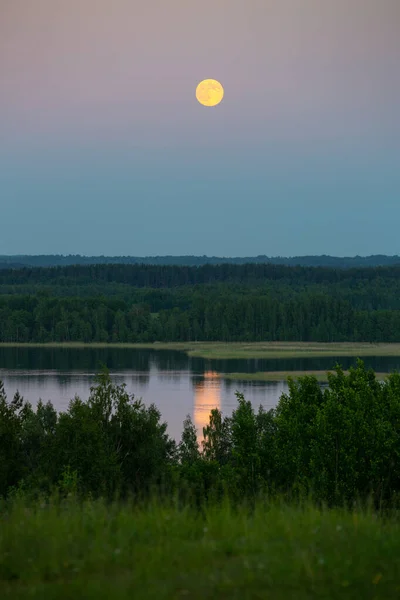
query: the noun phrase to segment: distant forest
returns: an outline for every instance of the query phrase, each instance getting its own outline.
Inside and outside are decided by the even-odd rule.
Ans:
[[[159,265],[199,266],[207,264],[256,264],[267,263],[292,266],[322,266],[339,268],[389,266],[400,264],[400,256],[373,255],[365,257],[358,256],[352,257],[335,257],[324,255],[288,257],[270,257],[263,255],[252,257],[238,257],[176,256],[161,256],[143,257],[121,256],[114,257],[100,256],[94,256],[90,257],[78,255],[8,255],[0,255],[0,269],[9,268],[38,267],[105,264],[136,264]]]
[[[134,265],[120,264],[42,268],[5,269],[0,272],[0,342],[67,342],[72,341],[95,342],[212,341],[343,341],[400,342],[400,266],[342,269],[323,267],[295,267],[268,264],[180,266]]]

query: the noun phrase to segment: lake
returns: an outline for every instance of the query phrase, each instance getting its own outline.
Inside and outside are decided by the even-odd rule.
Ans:
[[[276,406],[281,394],[287,390],[287,383],[283,381],[251,382],[231,381],[223,378],[224,373],[252,373],[260,371],[271,371],[330,370],[337,361],[346,369],[355,364],[356,358],[350,357],[251,359],[205,359],[187,356],[184,352],[169,350],[106,348],[40,348],[0,347],[0,377],[3,381],[9,400],[17,389],[25,399],[35,405],[40,397],[44,402],[51,400],[56,409],[62,411],[67,410],[69,401],[77,394],[83,400],[87,399],[96,374],[104,364],[108,367],[113,380],[117,383],[126,383],[127,391],[142,399],[146,405],[153,403],[157,406],[168,425],[168,431],[176,440],[180,439],[183,421],[187,415],[191,416],[199,432],[207,424],[210,411],[217,406],[226,415],[230,415],[236,406],[235,390],[242,391],[257,409],[260,404],[266,409]],[[380,373],[400,369],[400,357],[386,356],[363,357],[365,365]]]

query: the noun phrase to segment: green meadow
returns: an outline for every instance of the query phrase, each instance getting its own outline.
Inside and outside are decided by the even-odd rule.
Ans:
[[[228,504],[198,512],[191,509],[149,502],[146,506],[139,507],[128,502],[108,504],[94,500],[81,503],[71,500],[62,502],[45,502],[29,505],[17,502],[2,508],[0,520],[0,586],[2,598],[45,600],[79,598],[102,600],[149,599],[253,599],[296,600],[323,599],[386,600],[400,597],[400,525],[397,517],[381,519],[367,510],[342,511],[318,509],[306,504],[298,507],[275,503],[258,503],[252,511],[243,508],[233,509]]]

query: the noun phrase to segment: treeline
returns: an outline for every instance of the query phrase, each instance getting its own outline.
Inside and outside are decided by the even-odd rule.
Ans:
[[[128,303],[123,300],[100,297],[94,298],[58,298],[43,296],[0,296],[0,342],[113,342],[196,341],[320,341],[324,342],[343,341],[400,342],[400,310],[359,311],[352,308],[348,302],[325,295],[305,294],[294,299],[289,299],[260,296],[228,297],[208,297],[200,295],[193,298],[189,307],[164,309],[156,313],[151,312],[149,305]]]
[[[363,257],[359,256],[351,257],[334,257],[326,255],[317,255],[290,257],[269,257],[265,255],[259,255],[255,257],[214,257],[189,255],[185,256],[150,256],[146,257],[118,256],[111,257],[105,256],[57,255],[0,255],[0,269],[7,268],[39,267],[77,265],[112,264],[178,265],[187,266],[198,266],[208,264],[216,265],[226,263],[230,264],[267,263],[294,266],[324,266],[338,268],[388,266],[400,264],[400,256],[374,255]]]
[[[204,265],[195,267],[185,266],[129,265],[105,265],[76,265],[61,267],[7,269],[0,271],[0,285],[42,285],[47,284],[64,286],[75,285],[86,285],[111,283],[124,284],[136,287],[163,288],[227,283],[249,286],[263,285],[269,282],[291,285],[325,285],[342,284],[353,285],[384,281],[391,282],[400,280],[400,266],[366,268],[338,269],[326,267],[308,267],[265,264],[252,264],[236,265],[232,264]]]
[[[205,501],[222,499],[225,495],[240,502],[266,494],[294,499],[310,495],[315,502],[352,507],[354,502],[371,500],[376,508],[398,506],[400,489],[400,441],[398,433],[400,409],[400,374],[391,374],[384,383],[378,382],[373,371],[367,371],[359,360],[348,376],[338,367],[329,376],[329,387],[323,391],[314,377],[303,377],[296,382],[289,379],[289,392],[282,395],[276,409],[255,412],[250,402],[237,392],[237,408],[229,418],[216,409],[211,412],[209,425],[203,429],[203,440],[200,448],[197,442],[197,433],[189,416],[185,421],[181,440],[178,445],[170,438],[155,406],[147,407],[126,392],[125,387],[113,384],[106,369],[99,375],[87,401],[74,397],[65,413],[57,413],[51,403],[39,402],[35,409],[17,393],[9,402],[0,381],[0,496],[52,494],[56,489],[62,494],[72,494],[82,497],[142,497],[152,493],[174,497],[200,505]]]
[[[0,272],[0,342],[66,342],[71,341],[98,342],[209,341],[347,341],[400,342],[400,266],[342,270],[317,267],[292,267],[266,264],[226,265],[197,267],[128,265],[103,265],[5,270]]]

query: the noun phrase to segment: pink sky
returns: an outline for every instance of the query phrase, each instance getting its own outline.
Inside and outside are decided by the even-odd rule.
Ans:
[[[174,253],[243,254],[363,253],[376,237],[377,222],[399,204],[400,118],[400,0],[0,0],[0,196],[5,235],[0,241],[0,253],[11,253],[19,247],[12,231],[36,226],[34,241],[22,251],[89,253],[162,254]],[[195,99],[196,85],[204,78],[217,78],[225,87],[224,101],[216,108],[203,108]],[[389,225],[381,223],[382,242],[385,247],[398,236],[387,233],[397,221],[394,217]],[[137,223],[136,248],[128,242],[131,222]],[[112,238],[104,234],[111,221],[120,232]],[[86,236],[92,218],[98,219],[93,239]],[[155,213],[162,216],[159,226],[148,226]],[[380,206],[379,215],[364,210],[365,206]],[[351,211],[345,225],[339,211]],[[236,231],[244,227],[239,249]],[[300,223],[307,227],[307,235],[301,232]],[[270,226],[266,240],[264,225]],[[110,196],[115,210],[110,213]],[[93,202],[98,208],[93,217]]]
[[[0,117],[10,131],[22,135],[25,129],[38,135],[59,134],[75,136],[96,135],[113,136],[132,132],[147,137],[150,144],[174,133],[179,137],[202,137],[202,118],[215,118],[199,109],[194,99],[194,89],[201,79],[211,77],[221,80],[226,90],[224,106],[219,108],[218,123],[225,124],[220,133],[235,125],[247,138],[270,129],[293,135],[305,128],[314,136],[322,126],[333,134],[344,126],[361,132],[376,128],[376,121],[390,120],[394,106],[399,104],[400,90],[398,63],[400,43],[400,2],[395,0],[205,0],[198,2],[187,0],[58,0],[3,0],[0,9],[0,74],[1,78]]]

